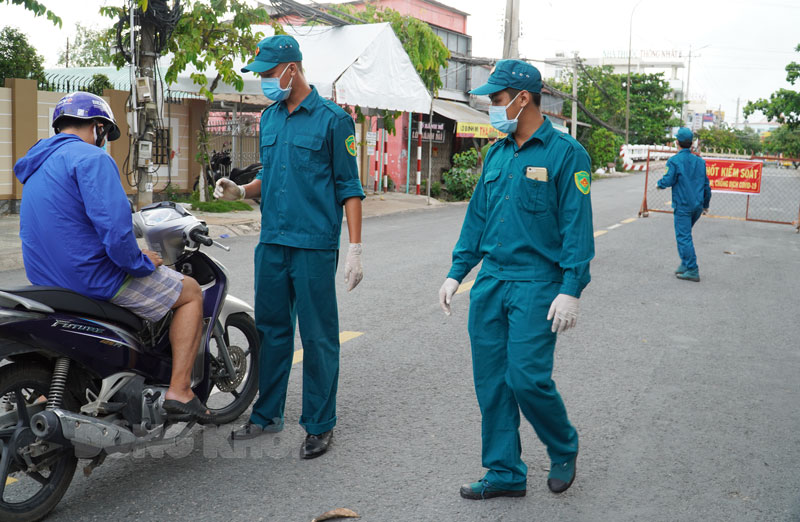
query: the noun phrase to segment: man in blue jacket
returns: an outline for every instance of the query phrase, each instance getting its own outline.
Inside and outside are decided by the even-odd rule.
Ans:
[[[681,261],[680,265],[675,272],[677,279],[700,282],[698,265],[692,237],[692,228],[702,214],[708,212],[711,196],[710,184],[706,172],[705,160],[691,153],[693,134],[688,128],[681,127],[675,136],[681,150],[667,161],[667,172],[657,183],[658,190],[672,187],[672,206],[674,210],[674,227],[678,251]]]
[[[24,264],[28,279],[35,285],[63,287],[92,298],[117,304],[152,322],[161,320],[171,308],[174,313],[169,332],[173,355],[171,382],[163,406],[168,413],[187,414],[210,421],[207,410],[190,388],[191,372],[201,335],[202,313],[202,292],[196,280],[163,266],[159,254],[139,249],[133,230],[130,206],[120,181],[119,171],[113,159],[101,148],[106,140],[114,141],[121,135],[110,108],[102,98],[90,93],[76,92],[63,97],[56,105],[52,125],[57,135],[39,141],[14,166],[15,174],[24,187],[20,213],[20,232]]]
[[[579,435],[568,419],[565,406],[552,378],[553,359],[557,335],[576,325],[580,294],[590,281],[589,266],[594,250],[590,185],[590,158],[582,146],[571,137],[554,129],[549,119],[540,112],[542,81],[538,70],[523,60],[500,60],[486,83],[470,92],[491,97],[490,119],[493,126],[509,136],[497,141],[488,151],[480,177],[467,210],[459,239],[453,251],[451,268],[439,292],[440,306],[450,316],[450,304],[460,282],[481,260],[483,264],[470,293],[468,329],[471,343],[475,389],[482,417],[482,465],[488,470],[480,480],[461,486],[460,496],[476,500],[502,496],[518,497],[526,494],[527,466],[522,460],[519,431],[520,410],[545,445],[551,462],[547,483],[551,492],[562,493],[574,482]]]

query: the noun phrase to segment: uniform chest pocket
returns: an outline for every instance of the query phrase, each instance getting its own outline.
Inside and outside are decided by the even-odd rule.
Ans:
[[[521,175],[520,192],[518,199],[520,206],[524,209],[531,212],[538,213],[545,212],[548,206],[547,203],[549,186],[550,182],[539,181],[530,179]]]
[[[319,165],[326,164],[327,154],[323,149],[324,140],[322,136],[310,135],[301,135],[296,135],[291,143],[291,158],[294,164],[295,169],[310,165]]]
[[[261,138],[261,161],[264,166],[264,172],[267,172],[273,161],[274,151],[274,146],[276,142],[277,134],[264,134]]]
[[[501,171],[500,169],[492,169],[486,171],[483,176],[483,181],[485,189],[487,196],[490,200],[497,195],[498,192],[497,181],[500,175]]]

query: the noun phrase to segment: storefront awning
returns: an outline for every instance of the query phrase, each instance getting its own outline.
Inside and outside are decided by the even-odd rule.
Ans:
[[[506,136],[491,126],[489,116],[485,113],[472,108],[467,104],[441,99],[433,99],[433,110],[438,114],[456,122],[456,136],[463,138],[478,138],[501,137]]]

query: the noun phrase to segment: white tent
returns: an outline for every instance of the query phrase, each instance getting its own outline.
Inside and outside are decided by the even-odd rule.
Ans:
[[[320,95],[339,104],[357,105],[363,108],[370,108],[425,113],[430,112],[432,99],[389,23],[337,26],[285,26],[286,32],[296,38],[303,54],[303,64],[307,80],[318,89]],[[214,92],[223,95],[261,95],[260,78],[253,73],[243,73],[244,87],[242,91],[238,91],[231,85],[220,83]],[[177,83],[169,87],[174,90],[196,93],[198,89],[189,75],[196,71],[190,67],[178,79]],[[269,36],[274,33],[270,26],[253,26],[253,30]],[[216,75],[215,70],[205,70],[204,74],[210,83]],[[238,71],[244,64],[237,60],[235,66]]]

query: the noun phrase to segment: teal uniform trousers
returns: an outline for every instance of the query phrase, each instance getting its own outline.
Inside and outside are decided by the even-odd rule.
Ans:
[[[550,329],[550,322],[544,320],[550,304],[559,292],[559,283],[527,281],[502,281],[481,272],[470,293],[469,332],[471,341],[475,388],[482,416],[482,465],[489,470],[484,478],[491,484],[502,489],[525,489],[527,468],[522,459],[519,433],[520,409],[548,450],[551,462],[564,462],[578,452],[578,433],[569,422],[564,404],[551,377],[556,336]]]
[[[294,354],[295,323],[298,318],[300,335],[304,350],[303,365],[303,399],[300,423],[310,434],[320,434],[332,429],[336,422],[336,397],[339,368],[338,310],[335,295],[335,277],[338,255],[337,250],[313,250],[261,243],[255,251],[255,308],[256,322],[261,340],[259,376],[259,396],[253,407],[250,421],[263,426],[270,421],[280,425],[283,421],[287,387]]]

